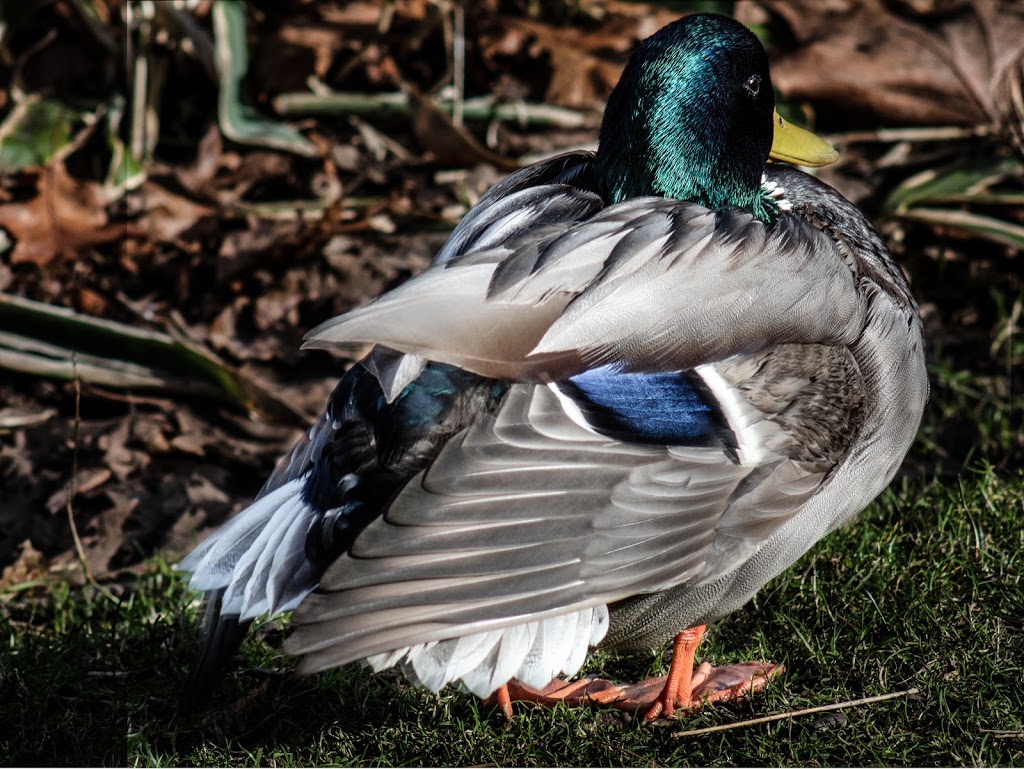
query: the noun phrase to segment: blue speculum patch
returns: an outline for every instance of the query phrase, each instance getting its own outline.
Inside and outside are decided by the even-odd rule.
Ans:
[[[576,375],[560,385],[561,389],[572,398],[593,428],[604,435],[622,441],[671,445],[705,445],[716,440],[721,420],[714,398],[693,372],[645,373],[625,373],[612,364]]]

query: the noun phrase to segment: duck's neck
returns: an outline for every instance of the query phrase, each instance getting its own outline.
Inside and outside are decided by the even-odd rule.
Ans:
[[[729,147],[709,139],[706,132],[702,142],[696,135],[677,136],[674,141],[661,138],[648,129],[640,128],[610,137],[602,130],[601,147],[595,160],[595,168],[604,194],[609,203],[645,196],[659,196],[697,203],[711,209],[734,206],[745,209],[761,220],[770,223],[778,217],[779,208],[762,185],[763,173],[744,157],[729,156]],[[753,172],[743,169],[753,166]]]

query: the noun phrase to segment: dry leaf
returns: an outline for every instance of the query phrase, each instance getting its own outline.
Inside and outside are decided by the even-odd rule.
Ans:
[[[552,73],[545,95],[546,103],[572,108],[591,109],[606,98],[616,83],[629,54],[638,43],[679,16],[669,10],[634,7],[621,3],[608,3],[608,16],[599,30],[558,27],[527,19],[504,18],[481,38],[481,52],[485,60],[525,56],[529,59],[546,62]]]
[[[250,227],[244,230],[228,233],[222,241],[217,262],[217,279],[221,284],[238,276],[248,274],[263,261],[268,261],[273,255],[285,253],[285,249],[298,247],[304,230],[302,222],[295,220],[277,221],[252,217]]]
[[[469,167],[482,163],[488,163],[504,171],[511,171],[519,168],[519,163],[513,159],[503,157],[485,148],[463,127],[455,125],[450,118],[435,105],[433,100],[409,86],[406,91],[409,98],[413,132],[423,148],[430,153],[438,164],[450,167]]]
[[[282,25],[278,33],[278,39],[273,41],[274,46],[273,69],[281,73],[302,73],[309,68],[305,66],[297,66],[295,60],[312,52],[313,56],[313,70],[318,78],[325,79],[339,51],[346,47],[345,35],[341,29],[326,27],[319,23],[293,23]],[[293,90],[304,85],[301,81],[296,85],[276,79],[266,81],[269,89],[275,91]]]
[[[939,19],[893,13],[883,0],[835,0],[827,4],[813,0],[790,0],[762,4],[764,9],[786,20],[799,47],[778,57],[772,65],[772,81],[786,99],[812,101],[844,116],[851,123],[970,125],[994,122],[1009,124],[1015,112],[1006,89],[1006,78],[1018,71],[1024,61],[1024,4],[1002,0],[976,0]]]
[[[166,243],[173,242],[180,236],[192,228],[202,219],[214,215],[214,209],[196,203],[182,196],[173,193],[152,181],[147,181],[138,189],[128,193],[125,199],[129,207],[144,213],[144,217],[138,227],[134,228],[133,234],[156,243]]]
[[[79,257],[86,248],[120,239],[125,236],[125,224],[111,223],[106,212],[106,207],[109,201],[103,187],[96,182],[77,179],[69,175],[63,163],[56,161],[36,171],[37,194],[26,202],[0,204],[0,227],[6,230],[16,242],[10,256],[11,263],[33,263],[41,267],[47,266],[58,257],[71,260]]]
[[[86,563],[91,574],[95,577],[101,578],[111,570],[111,560],[125,543],[125,525],[131,518],[140,501],[137,497],[115,489],[104,492],[112,504],[107,509],[89,520],[85,526],[78,524],[80,537],[83,547]],[[67,577],[78,584],[84,581],[75,549],[71,548],[53,559],[53,568],[67,572]]]
[[[185,491],[189,504],[199,506],[205,506],[212,503],[218,505],[230,505],[232,500],[224,491],[211,482],[209,478],[198,473],[193,473],[186,484]]]
[[[80,471],[76,479],[75,490],[76,495],[85,495],[106,483],[112,476],[111,470],[104,468],[94,468]],[[55,514],[66,507],[69,488],[65,486],[52,495],[47,501],[46,506],[51,514]]]
[[[144,452],[129,448],[128,443],[132,438],[130,420],[125,420],[116,430],[100,437],[97,443],[98,447],[105,452],[103,461],[119,480],[123,481],[136,471],[143,471],[150,463],[150,456]]]
[[[46,579],[48,571],[48,565],[42,553],[35,549],[29,539],[22,541],[20,553],[15,561],[4,569],[0,579],[0,591],[35,581]]]

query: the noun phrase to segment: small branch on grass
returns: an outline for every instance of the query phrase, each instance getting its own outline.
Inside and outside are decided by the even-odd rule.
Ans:
[[[66,509],[69,525],[78,559],[85,579],[91,585],[102,595],[112,601],[117,602],[116,598],[111,592],[96,581],[89,568],[83,544],[79,536],[73,513],[73,507],[74,497],[77,491],[79,438],[80,432],[80,406],[81,384],[76,371],[73,380],[75,399],[75,414],[73,428],[72,471],[67,494]],[[73,370],[77,363],[77,355],[72,352],[72,364]]]
[[[730,724],[725,724],[709,727],[673,733],[671,737],[690,737],[715,732],[751,726],[811,714],[841,710],[852,707],[874,703],[901,697],[908,697],[918,694],[919,690],[915,688],[907,690],[829,705],[810,708],[773,715]]]
[[[981,728],[978,732],[985,734],[991,734],[996,739],[1024,739],[1024,730],[1011,730],[989,729]]]
[[[96,385],[87,385],[87,390],[88,394],[110,400],[129,404],[133,406],[143,405],[172,410],[174,403],[172,400],[138,395],[134,394],[125,394],[110,390],[104,388]]]

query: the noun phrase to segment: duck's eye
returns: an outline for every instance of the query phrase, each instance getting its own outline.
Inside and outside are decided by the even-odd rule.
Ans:
[[[756,97],[760,91],[761,79],[759,75],[754,74],[748,78],[745,84],[745,88],[751,96]]]

